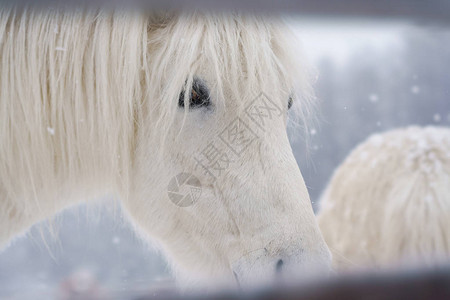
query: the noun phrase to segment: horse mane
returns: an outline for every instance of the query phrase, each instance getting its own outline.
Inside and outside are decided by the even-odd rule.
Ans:
[[[293,86],[299,87],[303,95],[301,105],[296,105],[300,116],[308,109],[309,85],[304,67],[298,60],[298,53],[292,50],[292,37],[279,19],[235,14],[207,15],[197,12],[149,16],[135,12],[110,10],[74,9],[70,10],[54,9],[42,10],[5,7],[0,11],[0,145],[0,196],[14,200],[14,206],[24,210],[28,209],[27,200],[34,199],[39,208],[48,205],[37,198],[66,198],[65,189],[68,182],[72,185],[82,184],[88,189],[98,189],[99,180],[104,191],[114,191],[118,186],[121,194],[126,195],[129,187],[134,150],[145,118],[150,118],[162,138],[176,117],[178,96],[183,87],[189,87],[198,68],[199,57],[203,56],[213,63],[217,84],[214,88],[214,99],[223,99],[225,85],[240,87],[233,91],[235,97],[250,97],[270,80],[277,79],[286,91]],[[248,95],[243,95],[241,90],[249,90]]]

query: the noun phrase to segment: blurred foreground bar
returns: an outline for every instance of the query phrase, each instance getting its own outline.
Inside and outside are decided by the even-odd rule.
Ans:
[[[368,299],[373,300],[377,299],[398,300],[446,300],[450,299],[450,266],[436,270],[418,270],[405,272],[391,273],[364,273],[338,277],[333,278],[327,281],[315,282],[309,284],[296,287],[263,290],[257,293],[237,295],[235,294],[225,294],[202,296],[180,297],[163,295],[146,298],[141,298],[138,300],[163,299],[184,299],[239,300],[345,300]]]
[[[3,3],[13,3],[21,5],[27,4],[40,5],[47,7],[57,4],[63,4],[75,7],[83,5],[100,6],[118,6],[154,10],[206,10],[210,11],[233,10],[262,13],[284,13],[314,16],[339,18],[358,17],[378,19],[401,19],[422,22],[443,23],[450,24],[450,0],[8,0],[0,0]]]

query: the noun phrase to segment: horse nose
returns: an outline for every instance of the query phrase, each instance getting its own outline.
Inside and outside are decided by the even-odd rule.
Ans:
[[[277,263],[276,261],[275,270],[276,274],[280,274],[282,271],[284,262],[283,259],[278,259]]]
[[[231,265],[235,281],[242,287],[272,283],[287,282],[301,280],[304,278],[313,278],[317,276],[328,276],[331,265],[331,256],[327,248],[320,247],[314,251],[281,251],[277,253],[271,252],[264,249],[253,251],[242,257]]]
[[[331,253],[326,249],[313,254],[298,253],[287,255],[273,259],[271,264],[272,268],[266,271],[272,272],[277,280],[282,280],[299,279],[309,277],[313,278],[317,276],[329,276],[331,269]]]

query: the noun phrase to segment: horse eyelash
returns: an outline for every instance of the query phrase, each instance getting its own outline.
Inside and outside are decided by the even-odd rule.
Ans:
[[[288,110],[292,107],[293,103],[293,98],[291,95],[288,100]]]
[[[211,105],[210,100],[209,92],[206,86],[198,79],[194,79],[193,84],[191,90],[191,94],[189,98],[189,109],[195,109],[203,107],[208,107]],[[180,92],[178,103],[179,107],[184,108],[185,106],[185,92],[184,90]],[[289,96],[288,103],[288,111],[292,107],[293,103],[293,96]]]
[[[189,98],[189,109],[195,109],[203,107],[208,107],[211,105],[210,100],[209,92],[206,86],[198,79],[194,79],[191,90],[191,94]],[[185,91],[183,90],[180,94],[178,104],[179,107],[184,108],[185,106]]]

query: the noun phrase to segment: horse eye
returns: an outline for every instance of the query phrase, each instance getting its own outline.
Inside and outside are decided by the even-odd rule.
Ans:
[[[292,107],[293,103],[293,98],[291,95],[288,100],[288,110]]]
[[[204,107],[208,107],[211,105],[210,100],[209,92],[206,86],[198,79],[194,79],[193,84],[191,90],[191,94],[189,98],[189,109],[194,109]],[[178,103],[179,107],[185,107],[184,99],[185,95],[185,91],[183,90],[180,94]]]

